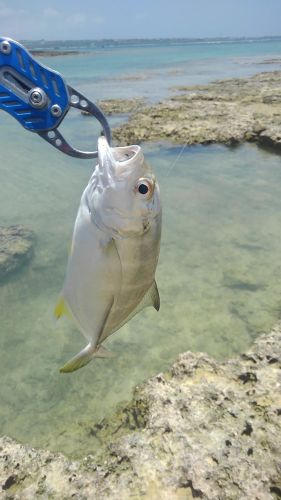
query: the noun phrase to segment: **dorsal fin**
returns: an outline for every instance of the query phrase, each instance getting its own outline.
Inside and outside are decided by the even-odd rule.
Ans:
[[[59,297],[59,298],[55,307],[54,313],[56,318],[57,319],[58,319],[64,315],[68,316],[69,318],[70,314],[69,311],[66,305],[63,295],[61,294]]]

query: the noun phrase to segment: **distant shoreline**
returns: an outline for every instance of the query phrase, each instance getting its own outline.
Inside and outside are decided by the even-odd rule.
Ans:
[[[118,42],[139,41],[141,42],[146,41],[164,41],[168,40],[175,41],[186,41],[190,42],[197,41],[206,41],[210,40],[212,41],[216,40],[221,41],[238,40],[242,41],[253,40],[272,40],[281,38],[281,34],[276,35],[251,36],[229,37],[165,37],[143,37],[121,38],[109,38],[75,39],[63,39],[43,40],[21,40],[20,43],[27,44],[33,43],[42,44],[46,45],[54,43],[67,43],[71,42],[73,44],[81,42],[87,43],[88,42]]]
[[[40,55],[44,56],[46,52],[50,51],[50,56],[62,55],[79,54],[83,51],[92,51],[102,49],[115,48],[131,46],[157,46],[165,44],[172,45],[185,45],[183,46],[218,44],[236,44],[238,45],[243,44],[248,45],[254,43],[268,43],[281,42],[281,35],[265,36],[258,37],[208,37],[204,38],[200,37],[194,38],[174,37],[162,38],[164,37],[150,38],[110,38],[66,40],[68,39],[46,40],[21,40],[20,42],[31,51],[36,51],[36,55]]]
[[[60,56],[79,55],[83,53],[83,52],[76,50],[52,50],[48,49],[44,50],[38,49],[29,49],[29,51],[33,56],[38,57],[53,57]]]

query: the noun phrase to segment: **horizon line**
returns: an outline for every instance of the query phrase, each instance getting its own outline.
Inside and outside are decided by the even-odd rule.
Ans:
[[[171,36],[166,37],[162,36],[158,37],[126,37],[92,38],[29,38],[21,38],[20,41],[35,41],[40,42],[45,41],[45,42],[68,41],[131,41],[139,41],[172,40],[185,40],[192,41],[196,40],[200,41],[207,40],[237,40],[256,39],[256,40],[265,38],[269,39],[280,38],[281,34],[276,35],[268,35],[252,36],[248,35],[238,36],[225,36],[187,37],[180,36],[170,37]],[[10,38],[9,36],[4,38]]]

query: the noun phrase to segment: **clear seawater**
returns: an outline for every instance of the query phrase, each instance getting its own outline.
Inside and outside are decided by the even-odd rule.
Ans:
[[[190,85],[204,83],[218,79],[239,76],[246,76],[262,71],[268,71],[281,68],[281,37],[260,39],[198,40],[165,40],[119,41],[113,40],[69,42],[29,42],[25,45],[31,48],[63,50],[76,50],[80,52],[79,56],[48,57],[41,60],[46,64],[63,73],[69,83],[86,93],[91,99],[118,97],[130,97],[143,96],[148,100],[158,100],[171,91],[171,87],[179,85]]]
[[[235,149],[218,146],[180,148],[165,144],[143,144],[145,153],[159,180],[163,203],[163,235],[157,280],[161,296],[161,308],[159,313],[149,309],[142,312],[109,339],[106,346],[118,354],[114,360],[96,360],[83,369],[71,375],[60,375],[59,367],[85,345],[85,339],[66,318],[55,323],[53,311],[63,281],[73,225],[81,194],[93,168],[93,162],[73,159],[59,153],[37,136],[25,131],[8,115],[1,113],[0,208],[0,225],[25,224],[36,232],[35,256],[31,263],[0,287],[0,432],[33,445],[62,451],[69,455],[79,456],[94,451],[96,444],[91,436],[90,428],[103,418],[109,416],[119,402],[130,399],[134,386],[148,377],[168,368],[179,353],[186,350],[205,351],[221,360],[245,351],[261,332],[268,331],[280,317],[281,305],[281,164],[280,157],[247,144]],[[103,49],[110,54],[103,59],[104,68],[100,70],[101,96],[104,89],[103,83],[111,79],[112,89],[131,59],[132,74],[152,69],[146,61],[150,47],[128,46]],[[275,57],[280,53],[280,41],[260,42],[259,49],[248,42],[247,55],[243,43],[240,56],[238,44],[232,50],[220,43],[216,58],[214,44],[209,44],[211,57],[221,68],[220,78],[228,76],[228,68],[222,60],[233,57],[243,59]],[[64,132],[81,147],[94,143],[94,129],[89,130],[90,121],[73,112],[64,127]],[[102,68],[102,55],[85,55],[50,58],[48,63],[67,74],[69,82],[78,86],[83,58],[98,59]],[[114,96],[132,95],[135,91],[134,80],[120,79]],[[169,46],[159,70],[172,66],[169,54],[174,51],[177,65],[183,53],[183,47]],[[204,48],[205,79],[213,79],[207,46]],[[120,64],[113,78],[108,62],[114,60],[113,51]],[[144,95],[150,88],[146,80],[138,82],[139,95]],[[188,76],[195,83],[199,80],[195,68],[199,58],[194,57],[193,73]],[[141,71],[134,58],[136,49],[143,59]],[[91,87],[91,80],[84,69],[83,85]],[[233,63],[239,77],[244,66]],[[150,48],[154,55],[164,45]],[[247,71],[255,71],[254,65],[246,63]],[[97,92],[99,87],[93,76],[92,83]],[[155,83],[155,76],[153,72],[148,78]],[[159,88],[159,99],[165,91]],[[170,74],[171,85],[176,82]]]

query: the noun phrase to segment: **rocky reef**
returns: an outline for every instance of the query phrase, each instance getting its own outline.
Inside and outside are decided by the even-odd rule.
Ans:
[[[59,499],[125,499],[129,498],[164,499],[184,499],[199,498],[211,500],[223,499],[264,500],[281,498],[281,322],[269,334],[261,336],[247,353],[238,358],[221,363],[202,353],[187,352],[180,355],[168,372],[159,374],[135,389],[134,396],[130,404],[121,406],[111,419],[93,424],[89,438],[96,440],[99,445],[98,453],[79,460],[70,460],[61,454],[38,450],[19,444],[7,437],[0,440],[0,470],[1,498],[12,499],[48,498]]]
[[[7,227],[0,226],[0,283],[6,279],[8,275],[12,274],[29,261],[33,254],[34,234],[31,230],[21,225],[15,225]]]
[[[141,98],[133,98],[131,99],[112,99],[102,100],[98,102],[98,105],[102,110],[105,114],[109,116],[118,114],[130,114],[137,111],[143,107],[145,103],[145,100]],[[85,110],[82,110],[81,113],[84,116],[91,116],[89,112]]]
[[[111,99],[99,101],[99,105],[105,114],[109,115],[120,114],[126,114],[136,112],[144,107],[145,103],[144,99],[140,98],[133,98],[131,99]]]
[[[238,144],[245,141],[252,141],[264,146],[269,146],[281,150],[281,71],[265,72],[246,79],[234,79],[219,81],[206,85],[185,86],[175,88],[176,94],[160,103],[150,106],[139,107],[132,115],[128,122],[114,129],[113,134],[114,139],[120,144],[137,143],[143,141],[168,140],[174,143],[185,144],[208,144],[213,143]]]

